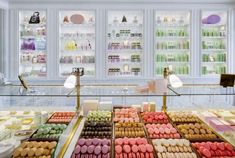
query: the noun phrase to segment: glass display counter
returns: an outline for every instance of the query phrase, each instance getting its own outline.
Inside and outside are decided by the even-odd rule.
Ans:
[[[7,155],[8,154],[14,152],[13,154],[21,153],[21,146],[17,148],[23,139],[29,139],[25,144],[30,144],[33,140],[34,145],[43,144],[45,145],[44,151],[49,150],[52,157],[68,157],[69,151],[73,150],[74,140],[75,142],[80,134],[76,134],[81,130],[85,119],[76,114],[70,122],[66,124],[63,122],[65,118],[69,117],[68,113],[75,111],[76,99],[77,96],[76,91],[62,87],[64,86],[54,85],[31,85],[27,91],[22,87],[18,85],[11,85],[9,86],[0,86],[0,103],[1,113],[0,126],[2,130],[0,134],[2,139],[1,139],[0,143],[9,144],[8,148],[2,153]],[[93,109],[95,109],[90,106],[99,104],[96,110],[108,110],[103,107],[112,106],[110,109],[112,110],[113,104],[120,103],[117,105],[127,105],[128,98],[135,100],[139,98],[149,98],[155,97],[160,98],[163,96],[175,96],[179,95],[173,89],[168,88],[166,92],[146,93],[139,93],[137,85],[107,85],[103,84],[101,85],[83,85],[80,90],[81,104],[84,105],[82,109],[83,110],[83,114]],[[56,113],[61,113],[54,123],[50,123],[49,121]],[[21,133],[19,135],[24,135],[24,137],[18,137],[17,133]],[[59,129],[63,127],[63,132]],[[111,99],[111,102],[105,98]],[[9,142],[18,142],[13,144]],[[96,104],[92,104],[94,100]],[[54,146],[53,148],[48,145]],[[112,99],[112,98],[114,98],[114,103]],[[61,122],[58,122],[58,118]],[[27,126],[23,124],[27,123]],[[142,99],[142,101],[147,99]]]
[[[181,118],[192,120],[191,114],[198,117],[203,126],[209,128],[217,136],[218,140],[228,142],[235,146],[233,133],[235,132],[233,124],[235,118],[234,109],[234,98],[235,94],[234,87],[230,88],[223,88],[218,85],[185,85],[181,88],[175,89],[168,87],[166,92],[149,93],[151,92],[140,93],[138,85],[115,85],[102,84],[98,85],[82,85],[80,90],[81,104],[83,106],[82,111],[83,116],[89,115],[86,118],[74,113],[76,102],[76,92],[70,89],[66,89],[62,86],[56,85],[31,85],[27,92],[19,86],[15,85],[7,86],[0,86],[0,119],[1,135],[0,145],[10,144],[9,150],[2,153],[11,152],[17,155],[17,152],[22,153],[20,147],[17,147],[23,140],[29,137],[29,141],[34,141],[34,146],[39,142],[46,146],[44,150],[50,150],[50,157],[70,157],[75,155],[75,147],[80,137],[88,138],[85,126],[90,119],[93,119],[93,115],[100,115],[99,113],[103,111],[109,111],[112,117],[110,122],[113,127],[111,135],[111,142],[113,142],[120,136],[115,126],[118,122],[114,115],[119,115],[116,109],[125,110],[127,106],[137,110],[136,115],[137,123],[143,127],[143,137],[152,141],[154,146],[155,135],[150,135],[149,130],[147,124],[159,124],[147,118],[154,114],[154,120],[159,115],[165,118],[161,121],[166,121],[172,125],[177,130],[180,137],[189,140],[194,151],[200,158],[200,151],[197,150],[191,138],[181,132],[182,128],[179,124],[175,124],[174,119],[178,117],[180,113],[185,115]],[[224,110],[227,108],[216,107],[210,106],[201,102],[203,97],[211,97],[211,100],[222,100],[219,102],[215,101],[210,104],[218,103],[223,106],[228,98],[231,104],[229,111]],[[167,98],[168,112],[153,112],[158,110],[157,105],[163,104],[156,101],[162,101],[163,97]],[[191,108],[188,109],[185,97],[189,98],[193,105]],[[112,158],[115,154],[114,149],[115,145],[111,145],[109,151]],[[25,137],[17,137],[18,131],[27,133]],[[56,133],[57,139],[54,141],[50,136]],[[58,133],[54,128],[59,129],[63,127],[66,127]],[[96,111],[99,114],[90,114],[90,110]],[[178,111],[178,114],[172,116],[170,113]],[[174,106],[178,99],[180,106]],[[49,133],[40,132],[41,128]],[[102,138],[106,138],[106,132]],[[18,143],[12,144],[13,140]],[[30,130],[31,134],[26,132]],[[26,142],[27,145],[32,142]],[[65,123],[68,118],[69,122]],[[203,105],[202,109],[199,105]],[[51,127],[47,127],[49,123]],[[138,134],[142,134],[140,130]],[[72,117],[71,112],[74,114]]]

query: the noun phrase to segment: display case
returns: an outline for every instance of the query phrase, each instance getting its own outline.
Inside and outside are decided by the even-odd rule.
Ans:
[[[95,11],[91,10],[90,11],[86,10],[80,11],[82,10],[73,10],[69,11],[60,11],[59,14],[59,71],[59,77],[65,77],[69,75],[73,67],[85,67],[85,72],[84,77],[95,77],[95,65],[96,45],[95,40],[96,34],[95,30],[96,28],[95,15]]]
[[[228,72],[227,71],[227,65],[228,43],[228,22],[228,18],[227,11],[202,11],[201,14],[201,67],[201,75],[204,76],[213,76]]]
[[[138,134],[141,134],[141,137],[155,139],[157,135],[151,135],[151,130],[148,130],[149,126],[144,121],[151,125],[159,121],[168,122],[168,125],[160,128],[165,128],[169,126],[174,129],[173,132],[177,129],[177,135],[169,135],[170,137],[188,139],[192,145],[195,141],[182,133],[181,123],[191,127],[197,126],[192,131],[197,131],[198,125],[203,128],[207,128],[209,132],[208,138],[204,136],[205,133],[200,137],[200,142],[205,141],[217,140],[220,142],[229,142],[234,145],[234,138],[230,139],[233,135],[234,129],[228,125],[214,124],[217,122],[211,120],[223,118],[226,120],[230,119],[232,121],[235,116],[234,112],[235,108],[230,107],[230,114],[224,109],[220,110],[211,108],[214,114],[213,118],[207,116],[212,116],[208,114],[208,104],[202,109],[199,105],[195,103],[198,99],[193,99],[194,101],[194,110],[188,108],[185,100],[181,101],[181,107],[175,107],[174,104],[170,105],[167,112],[161,112],[153,102],[158,98],[180,98],[184,96],[192,97],[205,96],[227,97],[229,96],[234,97],[235,93],[234,87],[228,88],[224,88],[217,85],[186,85],[178,89],[174,89],[168,86],[167,92],[147,92],[139,91],[140,86],[132,84],[109,85],[107,84],[93,84],[85,85],[81,86],[80,92],[81,102],[83,106],[81,114],[89,116],[85,117],[80,117],[74,113],[72,117],[70,111],[75,111],[76,92],[59,85],[30,85],[27,92],[20,86],[0,86],[1,108],[0,115],[1,124],[0,125],[0,136],[4,136],[0,143],[10,144],[14,143],[13,149],[17,148],[13,153],[24,153],[17,147],[19,144],[19,140],[25,137],[14,136],[13,140],[9,141],[9,133],[8,129],[15,133],[16,131],[27,132],[21,128],[30,128],[31,134],[28,133],[29,141],[36,141],[31,145],[36,148],[38,142],[44,144],[43,151],[54,146],[55,151],[51,153],[51,157],[66,158],[76,154],[81,151],[77,149],[77,142],[79,138],[84,137],[84,139],[94,139],[93,134],[100,133],[101,127],[94,126],[99,132],[94,132],[92,127],[87,128],[88,124],[93,118],[95,123],[104,118],[109,117],[111,125],[115,127],[108,131],[101,131],[102,135],[98,135],[97,138],[106,140],[109,139],[105,135],[110,134],[114,136],[109,141],[114,142],[118,137],[118,122],[119,116],[123,117],[119,110],[127,112],[127,107],[137,108],[138,112],[130,108],[130,113],[134,112],[140,118],[135,118],[137,123],[143,127],[138,129]],[[60,138],[55,143],[53,139],[47,139],[52,137],[55,131],[51,133],[44,135],[48,129],[39,135],[36,134],[40,131],[40,128],[49,128],[47,126],[53,129],[64,128],[62,134],[55,136]],[[115,153],[114,146],[110,146],[109,154],[114,157]],[[121,100],[118,104],[109,99],[113,98]],[[168,134],[159,136],[168,139]],[[176,123],[179,118],[184,122]],[[30,146],[29,148],[34,151],[30,145],[26,142],[26,146]],[[221,131],[221,125],[227,131]],[[37,136],[39,137],[43,136],[43,139],[36,139]],[[94,110],[93,114],[89,114],[90,110]],[[154,114],[154,119],[150,119],[152,114]],[[196,135],[191,134],[195,136],[195,140],[199,139]],[[133,98],[136,102],[129,102]],[[189,89],[189,92],[185,92],[184,89]],[[43,108],[42,104],[48,103]],[[202,151],[192,150],[197,153]],[[23,143],[21,147],[26,148]],[[137,100],[142,97],[144,100]],[[50,125],[53,121],[55,125]],[[213,133],[213,138],[209,137]],[[24,149],[28,154],[28,149]],[[157,128],[155,125],[150,127]],[[14,150],[9,151],[11,154]],[[34,126],[36,122],[38,126]],[[47,143],[48,140],[51,146]],[[61,123],[68,121],[68,123]],[[15,141],[16,138],[20,139]],[[12,107],[15,107],[14,111]],[[162,130],[167,131],[167,129]]]
[[[28,11],[26,10],[22,11],[19,11],[19,51],[19,59],[19,69],[18,73],[23,75],[23,76],[31,79],[46,78],[47,76],[47,26],[46,11],[42,10],[34,10],[36,11],[30,10]]]
[[[154,20],[155,26],[154,32],[155,42],[155,55],[154,59],[155,67],[154,66],[156,76],[162,75],[162,73],[165,67],[171,67],[175,74],[182,75],[186,76],[190,74],[190,67],[191,63],[190,62],[191,53],[190,41],[191,33],[190,28],[191,20],[189,11],[156,11]]]
[[[139,11],[135,10],[131,11],[123,10],[112,10],[114,11],[109,10],[107,13],[107,27],[106,50],[106,74],[108,78],[113,77],[121,78],[130,77],[139,77],[143,75],[143,64],[144,42],[143,38],[144,36],[143,32],[144,26],[143,11]]]

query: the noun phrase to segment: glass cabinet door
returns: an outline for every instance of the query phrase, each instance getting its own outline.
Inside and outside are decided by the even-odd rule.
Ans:
[[[38,11],[34,10],[36,11],[19,11],[19,74],[21,74],[25,77],[30,78],[43,78],[47,77],[47,40],[46,36],[47,32],[46,28],[46,11]]]
[[[84,71],[86,77],[95,77],[95,11],[60,11],[59,16],[60,27],[59,28],[59,65],[59,73],[60,77],[64,77],[69,76],[71,72],[73,67],[84,67],[85,73]]]
[[[202,11],[201,16],[201,61],[202,65],[201,70],[201,75],[204,76],[208,76],[226,73],[227,57],[227,12],[225,11]]]
[[[156,11],[155,16],[155,72],[155,76],[162,75],[165,67],[171,67],[175,74],[182,75],[190,75],[190,11]]]
[[[143,60],[143,52],[144,48],[143,41],[143,11],[135,11],[137,10],[132,11],[120,10],[116,11],[107,11],[107,22],[108,22],[106,43],[107,41],[106,50],[106,75],[109,77],[118,77],[122,78],[129,77],[138,77],[142,76]]]

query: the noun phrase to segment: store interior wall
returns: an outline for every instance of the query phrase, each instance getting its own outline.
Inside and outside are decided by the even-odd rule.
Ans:
[[[15,48],[17,44],[16,37],[16,29],[17,13],[19,10],[30,9],[46,9],[48,13],[48,20],[49,24],[48,33],[48,41],[52,47],[48,53],[53,57],[56,53],[57,48],[56,47],[57,39],[55,39],[57,33],[56,30],[58,28],[53,25],[57,22],[57,14],[59,10],[79,9],[83,10],[88,9],[95,9],[99,15],[97,16],[104,18],[106,14],[106,10],[111,9],[117,9],[117,4],[119,9],[143,9],[149,15],[153,15],[154,10],[159,9],[166,10],[170,8],[174,8],[180,10],[186,9],[193,10],[192,15],[199,16],[195,14],[195,10],[200,11],[200,9],[207,9],[211,10],[216,9],[234,10],[235,6],[234,4],[230,4],[234,1],[228,0],[207,1],[202,4],[200,4],[204,2],[195,1],[191,1],[184,4],[182,0],[177,3],[175,1],[173,5],[169,5],[171,0],[159,3],[161,0],[154,1],[148,0],[144,4],[142,0],[135,3],[131,0],[127,2],[122,1],[118,0],[105,2],[96,0],[90,1],[84,1],[80,0],[78,2],[71,0],[69,2],[61,0],[54,6],[55,1],[51,0],[38,1],[34,1],[34,3],[30,3],[30,0],[11,0],[9,6],[9,14],[8,19],[10,19],[9,24],[9,31],[8,31],[10,39],[8,43],[11,45],[9,47],[5,45],[9,50],[5,51],[4,61],[10,61],[2,65],[6,65],[6,68],[4,68],[5,73],[14,83],[14,81],[18,82],[17,78],[17,74],[11,72],[18,69],[17,65],[15,64],[17,59],[15,59],[18,50]],[[145,82],[150,79],[153,79],[152,70],[151,70],[153,66],[145,68],[147,75],[140,79],[117,79],[105,80],[105,66],[99,66],[105,62],[105,56],[100,56],[97,60],[101,60],[99,65],[97,64],[100,71],[98,75],[95,80],[82,80],[85,82],[105,82],[109,83],[118,82],[133,82],[140,83],[141,81]],[[207,78],[207,80],[198,76],[198,74],[192,74],[192,76],[183,78],[186,83],[219,83],[219,78]],[[47,80],[39,82],[50,83],[63,83],[64,79],[58,79],[56,75],[58,75],[56,71],[57,71],[56,64],[58,64],[56,60],[50,65],[56,65],[49,70],[51,74],[51,78]],[[105,44],[104,46],[105,38],[105,28],[99,28],[98,33],[99,38],[100,42],[97,42],[98,47],[96,51],[100,54],[104,53],[105,49]],[[146,43],[148,50],[145,51],[151,52],[152,50],[151,44]],[[234,73],[234,67],[230,66],[230,72]],[[144,60],[148,61],[152,61],[151,56],[150,56]],[[192,64],[196,67],[197,62],[194,61]],[[191,29],[198,29],[199,26],[195,26]],[[193,53],[197,53],[198,49],[195,49]],[[97,26],[104,22],[106,22],[102,20]],[[148,26],[152,25],[149,21],[147,24]],[[35,79],[32,83],[38,82]],[[230,52],[232,58],[233,57],[232,52]],[[146,31],[149,35],[151,32]],[[232,62],[234,66],[235,64],[233,61],[229,61]],[[104,72],[101,73],[102,67]],[[233,38],[230,42],[233,43]],[[235,17],[234,14],[231,18]],[[201,59],[195,59],[199,61]],[[234,27],[234,24],[231,25]],[[230,50],[233,51],[233,48]],[[76,4],[80,3],[80,5]],[[234,34],[234,30],[232,33]],[[198,39],[194,39],[195,41]]]
[[[8,18],[9,5],[9,1],[7,0],[0,0],[0,73],[2,73],[6,76],[3,77],[8,77],[6,71],[7,73],[7,66],[5,65],[9,64],[8,59],[9,52],[8,51],[8,42],[9,32],[8,27],[9,27],[8,23],[9,17]]]
[[[8,8],[9,6],[9,1],[7,0],[0,0],[0,8]]]
[[[1,41],[0,41],[2,48],[0,51],[0,71],[4,71],[8,78],[10,77],[10,71],[14,71],[10,67],[10,63],[15,60],[9,61],[16,56],[17,51],[13,52],[9,52],[9,48],[13,46],[14,48],[14,40],[7,40],[10,35],[13,39],[15,38],[14,31],[15,27],[13,27],[16,23],[17,16],[14,17],[15,13],[19,10],[36,8],[40,8],[47,9],[49,15],[50,21],[50,29],[53,33],[48,34],[54,37],[56,33],[56,28],[54,31],[54,25],[57,21],[56,19],[57,15],[57,11],[61,8],[68,9],[92,9],[96,8],[98,12],[100,17],[105,17],[105,13],[106,9],[116,9],[116,4],[107,3],[107,6],[102,4],[98,4],[91,6],[90,3],[83,3],[78,6],[76,2],[69,3],[61,2],[61,1],[56,5],[53,3],[48,3],[44,1],[41,4],[39,1],[35,1],[35,3],[29,4],[29,0],[24,3],[21,3],[21,0],[12,2],[7,10],[8,5],[6,1],[0,0],[0,6],[5,9],[0,11],[0,19]],[[167,103],[170,109],[180,109],[182,106],[182,100],[184,100],[184,106],[188,106],[189,109],[195,109],[195,107],[204,108],[208,108],[202,105],[207,105],[211,107],[225,108],[229,108],[234,107],[235,103],[235,98],[231,96],[225,100],[223,96],[222,98],[210,96],[198,97],[186,96],[184,97],[177,97],[169,97]],[[43,99],[36,102],[34,101],[36,107],[38,104],[38,102],[48,107],[51,105],[61,105],[61,107],[65,105],[68,106],[73,107],[74,103],[73,97],[70,101],[63,99],[55,101],[51,98],[50,102],[47,101],[50,99]],[[159,6],[150,4],[135,4],[132,3],[128,4],[124,3],[120,5],[122,9],[128,9],[133,7],[139,9],[143,5],[146,12],[151,12],[152,15],[155,8],[162,8]],[[162,103],[162,99],[157,97],[155,101],[151,98],[141,98],[137,100],[135,99],[127,99],[128,103],[126,104],[138,104],[142,102],[147,100],[156,102],[159,110]],[[176,4],[177,7],[182,9],[187,8],[192,9],[197,8],[198,11],[201,7],[206,9],[221,6],[219,5],[211,5],[205,4],[192,6],[192,4],[185,4],[185,6],[180,6],[180,4]],[[148,79],[142,80],[135,79],[123,80],[104,80],[100,82],[111,83],[117,82],[128,83],[135,83],[139,84],[143,81],[145,85]],[[101,45],[97,51],[102,52],[105,48],[102,38],[105,38],[105,33],[104,28],[100,28],[98,33],[101,41],[97,44]],[[51,80],[39,81],[47,84],[53,83],[61,84],[65,81],[60,79],[55,81]],[[125,103],[125,99],[121,98],[111,100],[116,104],[121,104]],[[221,9],[235,8],[235,5],[226,4],[222,4]],[[197,82],[197,78],[189,78],[185,80],[189,83],[204,83],[202,82]],[[219,83],[219,79],[213,79],[209,79],[207,83]],[[234,74],[235,70],[235,64],[234,60],[230,60],[234,66],[230,68]],[[7,101],[7,103],[11,104],[12,99],[9,98],[4,101],[3,108]],[[24,103],[32,103],[32,98],[24,100]],[[230,29],[235,30],[235,24],[234,20],[231,20],[233,28]],[[50,42],[55,43],[56,39],[50,37]],[[89,80],[86,82],[97,83],[97,80]],[[22,104],[22,99],[18,98],[17,103]],[[32,84],[34,84],[38,81],[28,81]],[[235,31],[232,31],[233,39],[235,36]],[[232,12],[233,16],[230,18],[235,17],[234,10]],[[19,84],[18,80],[14,80],[16,84]],[[193,11],[192,15],[198,16]],[[161,9],[167,9],[166,5]],[[100,25],[103,21],[99,22],[99,27],[103,25]],[[51,51],[53,51],[57,48],[51,48]],[[147,24],[153,26],[152,22]],[[233,59],[235,57],[231,51]],[[197,29],[198,25],[193,28]],[[31,108],[31,104],[27,106]],[[104,73],[99,76],[104,76]],[[230,40],[234,42],[234,39]],[[152,71],[149,68],[148,71]],[[203,82],[203,79],[199,80]],[[91,99],[89,98],[83,98],[86,99]],[[9,22],[7,21],[11,18]],[[101,59],[101,56],[98,58]],[[234,50],[232,47],[232,51]],[[192,64],[196,64],[195,62]]]

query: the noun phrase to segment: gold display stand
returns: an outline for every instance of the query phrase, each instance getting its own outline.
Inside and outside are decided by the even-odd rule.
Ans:
[[[84,75],[84,68],[73,68],[71,75],[75,75],[76,77],[76,87],[75,85],[76,93],[77,93],[76,96],[76,112],[78,117],[77,120],[69,134],[67,139],[66,140],[59,153],[57,157],[58,158],[63,158],[73,138],[77,130],[77,128],[78,128],[83,117],[81,116],[80,111],[81,113],[80,100],[80,87],[81,89],[80,82],[80,77]]]
[[[162,109],[160,109],[164,112],[168,111],[167,110],[167,98],[166,94],[164,95],[163,96],[163,102]],[[167,68],[164,68],[163,75],[164,79],[167,79],[170,73],[168,66]]]

